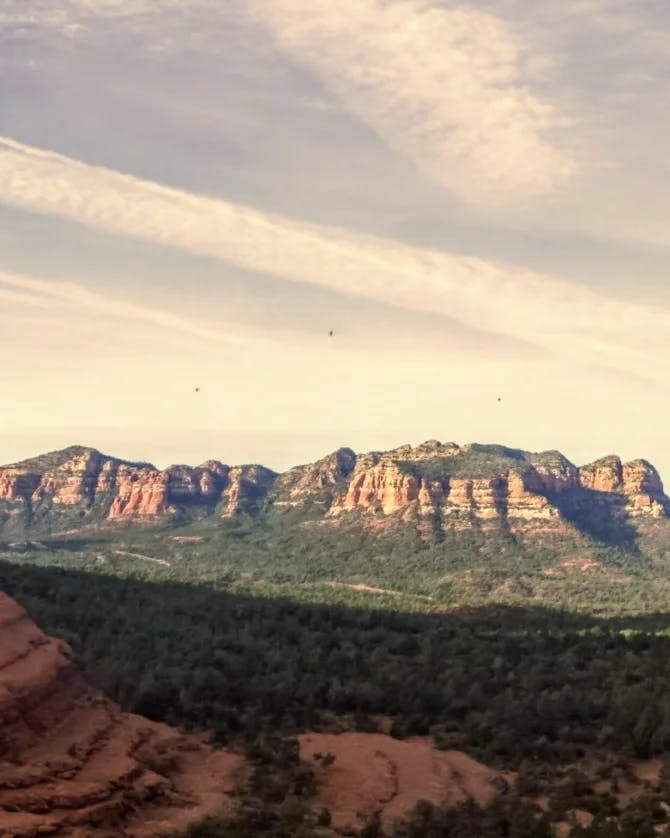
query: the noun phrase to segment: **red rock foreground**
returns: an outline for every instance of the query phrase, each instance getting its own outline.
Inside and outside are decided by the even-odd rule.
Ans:
[[[49,835],[82,838],[89,836],[149,838],[172,834],[194,820],[232,808],[225,790],[233,786],[242,761],[238,756],[209,748],[200,736],[182,735],[167,726],[121,712],[117,706],[89,686],[70,663],[70,651],[65,643],[46,637],[28,618],[17,604],[0,592],[0,837],[9,838]]]
[[[389,823],[408,814],[421,799],[442,806],[454,806],[471,798],[481,805],[488,805],[507,783],[503,775],[481,764],[461,751],[436,751],[428,739],[398,740],[382,734],[351,733],[335,734],[310,733],[299,736],[302,759],[322,765],[322,760],[313,761],[315,755],[333,754],[335,761],[319,770],[320,788],[317,802],[330,811],[333,825],[337,828],[360,826],[364,820],[379,809],[384,822]]]

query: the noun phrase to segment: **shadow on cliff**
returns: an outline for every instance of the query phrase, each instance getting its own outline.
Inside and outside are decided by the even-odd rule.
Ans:
[[[562,516],[586,535],[611,547],[618,547],[632,553],[638,553],[637,542],[638,533],[625,508],[625,498],[610,493],[583,488],[569,492],[559,493],[549,499],[558,508]]]

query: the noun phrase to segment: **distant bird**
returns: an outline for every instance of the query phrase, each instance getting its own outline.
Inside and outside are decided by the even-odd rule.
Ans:
[[[329,337],[332,337],[334,334],[333,330],[330,330],[328,333]]]
[[[198,387],[196,387],[195,390],[196,393],[200,392],[200,388]]]
[[[501,401],[501,397],[498,397],[497,400],[500,404]]]

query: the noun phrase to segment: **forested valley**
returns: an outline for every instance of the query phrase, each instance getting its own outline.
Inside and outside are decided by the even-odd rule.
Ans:
[[[208,586],[146,581],[2,562],[0,566],[0,588],[18,600],[47,632],[67,640],[94,681],[128,710],[171,723],[210,729],[217,744],[252,750],[269,737],[289,737],[303,730],[377,730],[386,725],[393,736],[430,735],[438,748],[461,748],[490,764],[514,769],[532,785],[542,781],[553,787],[566,767],[597,753],[603,771],[670,750],[670,614],[605,619],[540,608],[481,607],[434,615],[304,603],[220,592]],[[454,815],[423,810],[397,836],[467,834],[445,826]],[[464,823],[483,817],[481,834],[546,834],[541,832],[484,831],[485,820],[509,817],[496,807],[484,814],[467,807],[460,812]],[[617,810],[604,811],[601,797],[590,800],[595,815],[610,816]],[[193,835],[243,835],[249,832],[211,831]],[[210,825],[211,829],[243,829],[239,817],[232,826]],[[588,808],[590,799],[584,791],[581,802]],[[413,825],[421,817],[424,831]]]

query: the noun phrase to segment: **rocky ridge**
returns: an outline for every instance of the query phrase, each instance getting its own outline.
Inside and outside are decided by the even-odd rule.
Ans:
[[[169,520],[180,515],[216,515],[230,517],[251,509],[266,495],[276,476],[271,470],[258,465],[231,467],[213,460],[196,467],[177,465],[161,470],[148,463],[133,463],[107,456],[94,449],[74,446],[70,448],[0,469],[0,531],[20,534],[31,529],[42,531],[61,531],[103,522]]]
[[[515,533],[578,528],[591,517],[642,521],[669,517],[670,504],[657,471],[644,459],[624,463],[614,455],[578,468],[558,451],[532,453],[496,445],[464,445],[429,441],[417,446],[404,446],[385,452],[356,453],[345,447],[318,461],[278,474],[260,465],[229,466],[213,459],[195,467],[177,464],[161,470],[147,463],[131,463],[101,454],[94,449],[74,447],[0,469],[0,534],[6,537],[31,532],[58,532],[111,522],[178,523],[200,518],[232,518],[244,512],[253,515],[281,514],[290,509],[307,512],[332,523],[354,513],[428,523],[439,529],[502,528]]]
[[[407,446],[387,452],[376,452],[359,457],[346,490],[335,498],[328,512],[329,517],[359,509],[386,516],[400,513],[408,517],[438,516],[443,527],[462,529],[474,526],[504,527],[514,530],[562,527],[574,524],[577,517],[610,506],[623,516],[634,518],[661,518],[669,516],[670,504],[657,471],[645,459],[624,463],[617,457],[610,456],[578,469],[557,450],[536,454],[496,446],[476,445],[458,446],[452,443],[429,442],[415,448]]]
[[[139,838],[174,834],[192,821],[225,810],[231,803],[224,790],[230,787],[241,761],[236,755],[210,749],[200,737],[182,735],[167,726],[125,713],[86,682],[71,662],[68,645],[45,636],[15,603],[0,591],[0,834],[20,838],[39,835],[88,836],[132,836]]]

